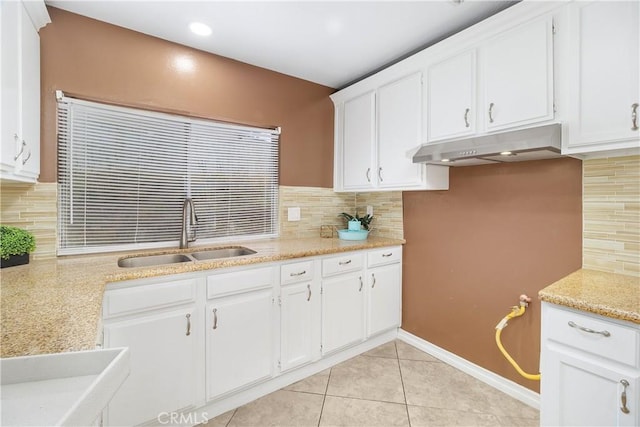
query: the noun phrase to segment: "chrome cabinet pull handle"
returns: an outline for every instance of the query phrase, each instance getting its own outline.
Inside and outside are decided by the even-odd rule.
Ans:
[[[367,168],[366,175],[367,181],[370,182],[371,182],[370,177],[370,168]]]
[[[382,257],[388,257],[392,256],[393,253],[392,252],[390,253],[382,254]]]
[[[14,161],[16,161],[24,151],[27,145],[25,141],[23,139],[22,141],[21,148],[19,152],[14,156]],[[17,142],[18,138],[18,134],[14,134],[14,138]]]
[[[363,281],[361,276],[360,275],[359,280],[360,284],[359,291],[360,292],[362,291],[363,285]]]
[[[22,160],[22,164],[24,165],[29,160],[31,156],[31,151],[30,149],[26,158]]]
[[[632,121],[632,125],[631,130],[635,130],[634,131],[639,129],[637,119],[637,110],[639,106],[638,102],[631,105],[632,111],[631,117]]]
[[[567,325],[573,328],[576,328],[585,332],[595,334],[599,334],[605,337],[609,337],[611,334],[607,330],[599,331],[598,331],[578,325],[572,321],[569,321]]]
[[[622,407],[621,405],[620,409],[624,414],[628,414],[631,412],[630,411],[627,407],[627,399],[626,390],[629,385],[628,381],[624,379],[620,380],[620,382],[623,386],[623,390],[621,394],[621,401]]]
[[[493,113],[494,103],[490,103],[489,108],[489,112],[488,110],[489,116],[489,122],[492,123],[494,122],[493,115]]]
[[[310,284],[307,285],[308,294],[307,301],[310,301],[312,294],[311,287],[310,289]]]
[[[464,120],[466,129],[467,128],[469,128],[470,124],[468,120],[468,117],[470,110],[469,108],[466,108],[464,115]]]
[[[345,261],[341,261],[340,260],[339,265],[347,265],[351,263],[351,259],[349,259]]]
[[[374,273],[372,273],[372,284],[371,288],[373,289],[374,288],[376,283],[376,279]]]
[[[191,327],[191,322],[190,317],[191,319],[191,314],[186,314],[187,323],[187,327],[186,336],[189,336],[191,332],[190,333]]]
[[[380,182],[383,182],[383,179],[381,173],[382,173],[382,169],[380,166],[378,169],[378,177]]]
[[[300,276],[306,274],[306,270],[301,271],[303,272],[291,273],[290,272],[290,276],[293,277]]]
[[[214,330],[217,329],[218,318],[217,315],[217,310],[215,307],[213,310],[214,319],[213,328]]]

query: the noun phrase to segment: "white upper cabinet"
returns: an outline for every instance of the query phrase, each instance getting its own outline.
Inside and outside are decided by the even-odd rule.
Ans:
[[[334,168],[334,190],[339,191],[371,191],[394,190],[448,189],[448,172],[445,167],[414,164],[410,152],[420,144],[422,137],[422,72],[415,72],[379,86],[372,90],[366,90],[350,97],[332,97],[336,105],[335,155]]]
[[[428,70],[427,104],[428,108],[427,116],[428,120],[427,128],[430,142],[448,138],[472,135],[476,132],[476,51],[472,50],[433,65]]]
[[[569,7],[570,78],[569,82],[570,116],[568,131],[568,140],[564,148],[567,153],[595,153],[599,151],[635,149],[636,154],[640,145],[640,127],[639,50],[640,4],[636,1],[623,1],[607,2],[573,2]]]
[[[343,189],[348,190],[356,190],[369,189],[373,186],[371,172],[373,160],[373,150],[375,142],[375,92],[369,92],[355,98],[345,101],[343,108],[343,124],[342,128],[343,134],[341,171],[343,179]]]
[[[15,158],[19,141],[18,131],[19,123],[19,114],[18,110],[19,100],[19,68],[17,64],[19,56],[19,46],[17,42],[17,36],[19,32],[19,19],[22,7],[19,2],[7,1],[0,3],[0,20],[1,26],[0,43],[1,65],[0,73],[1,91],[0,129],[1,147],[1,155],[2,178],[6,173],[13,174],[16,163]]]
[[[407,155],[407,152],[419,145],[421,140],[422,102],[422,73],[415,73],[399,80],[383,86],[378,89],[377,103],[378,143],[376,179],[379,187],[400,188],[420,187],[422,174],[422,166],[418,164],[413,164],[411,157]]]
[[[23,2],[5,1],[0,4],[1,59],[0,72],[1,91],[0,136],[1,140],[0,179],[14,181],[35,182],[40,172],[40,52],[38,29],[50,21],[43,1]]]
[[[553,116],[553,32],[551,18],[525,24],[496,36],[481,47],[480,54],[482,58],[484,90],[484,123],[487,132],[512,127],[528,125],[533,123],[551,120]]]

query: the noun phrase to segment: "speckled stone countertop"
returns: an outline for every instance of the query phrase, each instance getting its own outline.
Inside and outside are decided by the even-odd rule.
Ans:
[[[404,244],[404,240],[371,237],[364,241],[347,241],[319,238],[277,239],[239,242],[233,245],[222,245],[194,246],[186,250],[174,249],[142,251],[95,256],[62,257],[55,259],[31,261],[28,265],[5,268],[0,271],[0,299],[1,328],[0,355],[6,357],[94,349],[100,323],[103,294],[107,283],[112,282],[275,261]],[[116,264],[119,258],[143,254],[189,253],[208,248],[240,246],[246,246],[256,251],[253,255],[207,261],[190,262],[152,267],[130,268],[121,268]]]
[[[612,318],[640,324],[640,278],[591,270],[581,269],[573,273],[541,290],[539,294],[540,300],[593,313]]]

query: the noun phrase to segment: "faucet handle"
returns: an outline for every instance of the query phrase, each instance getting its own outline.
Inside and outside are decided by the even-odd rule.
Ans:
[[[187,238],[188,242],[194,242],[197,238],[197,231],[195,226],[197,225],[197,221],[191,225]]]

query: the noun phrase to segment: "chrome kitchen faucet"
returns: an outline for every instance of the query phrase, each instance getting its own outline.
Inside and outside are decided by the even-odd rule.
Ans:
[[[192,199],[187,197],[184,201],[182,213],[182,228],[179,247],[182,249],[184,248],[188,248],[188,243],[196,240],[196,231],[194,227],[198,222],[198,218],[196,214]]]

